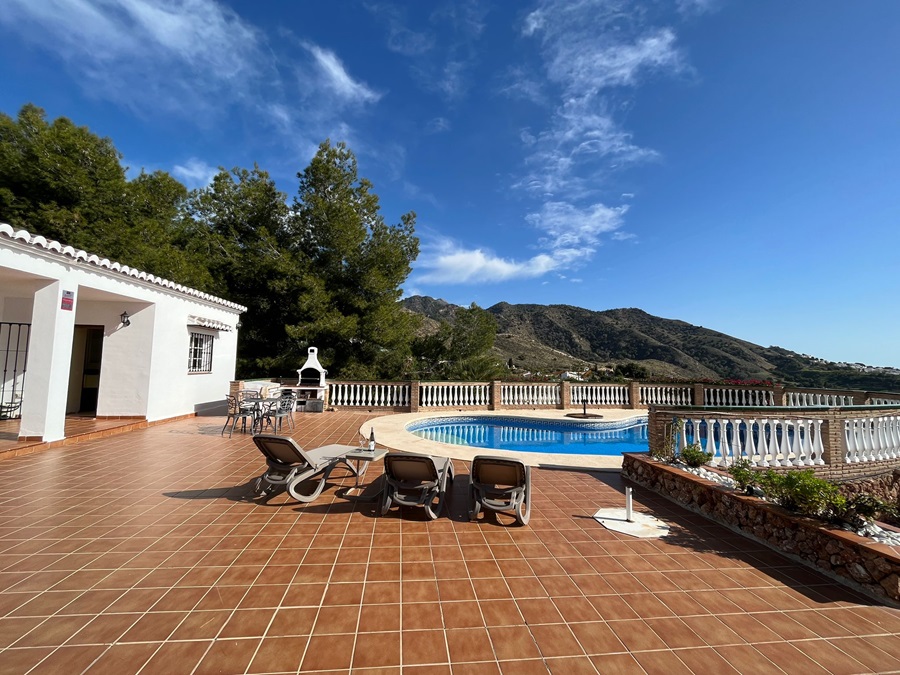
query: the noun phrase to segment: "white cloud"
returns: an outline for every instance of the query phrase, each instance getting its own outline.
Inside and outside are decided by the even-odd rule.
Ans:
[[[383,96],[349,72],[336,53],[316,44],[302,42],[283,28],[271,43],[263,31],[217,0],[8,0],[0,13],[0,23],[27,41],[56,55],[90,97],[114,102],[143,118],[175,116],[203,129],[214,129],[230,115],[254,116],[269,127],[260,133],[281,151],[287,146],[293,162],[311,157],[322,138],[329,137],[349,141],[354,134],[350,119]]]
[[[565,202],[548,202],[543,204],[540,212],[529,214],[525,220],[543,233],[540,243],[552,252],[559,259],[568,262],[591,256],[595,251],[601,240],[601,235],[616,231],[622,224],[623,217],[629,206],[610,207],[600,203],[582,209]]]
[[[426,132],[430,134],[440,133],[449,131],[451,128],[451,123],[447,118],[441,117],[435,117],[428,122],[426,126]]]
[[[172,173],[184,183],[187,187],[192,189],[206,186],[210,184],[214,176],[218,173],[219,169],[197,158],[190,158],[183,164],[174,165]]]
[[[378,101],[382,95],[375,92],[364,84],[353,79],[347,72],[339,58],[331,51],[310,43],[304,43],[304,47],[311,53],[314,58],[319,70],[323,87],[330,90],[342,100],[351,103],[372,103]]]
[[[440,241],[429,249],[424,250],[416,264],[416,282],[426,284],[466,284],[498,282],[539,277],[559,267],[559,262],[547,254],[540,254],[529,259],[519,261],[500,257],[488,250],[481,248],[464,248],[447,239]]]
[[[435,36],[429,31],[414,31],[407,26],[405,10],[389,4],[363,4],[367,10],[385,23],[388,28],[387,46],[389,50],[407,57],[419,56],[431,50],[435,42]]]
[[[121,0],[100,0],[90,3],[79,0],[9,0],[0,14],[0,20],[28,41],[57,53],[68,68],[76,72],[85,89],[94,96],[111,100],[145,114],[162,109],[166,111],[189,109],[211,115],[224,103],[231,103],[252,95],[255,90],[255,80],[266,73],[270,65],[264,54],[260,33],[231,10],[210,0]]]

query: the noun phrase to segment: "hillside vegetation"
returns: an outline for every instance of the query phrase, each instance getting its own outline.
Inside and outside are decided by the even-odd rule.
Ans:
[[[642,366],[652,378],[694,380],[751,379],[770,380],[791,386],[857,389],[872,391],[900,391],[900,377],[886,372],[866,372],[808,357],[776,346],[764,347],[715,331],[677,320],[660,318],[634,308],[594,311],[567,305],[510,304],[503,302],[486,309],[497,319],[498,332],[493,351],[499,360],[512,363],[517,371],[550,374],[566,370],[583,371],[589,368],[598,373],[629,362]],[[414,295],[401,301],[407,309],[437,321],[449,321],[456,306],[441,300]]]

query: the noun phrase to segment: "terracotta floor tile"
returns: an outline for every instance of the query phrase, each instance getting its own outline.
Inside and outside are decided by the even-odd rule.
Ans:
[[[401,634],[401,653],[404,672],[408,665],[439,664],[449,663],[445,634],[444,630],[436,631],[406,631]]]
[[[509,519],[471,523],[465,519],[466,483],[457,480],[446,516],[429,522],[421,509],[395,509],[385,518],[374,518],[370,506],[341,499],[335,490],[354,481],[338,470],[322,496],[311,504],[298,504],[282,493],[263,505],[240,501],[240,489],[258,475],[263,463],[248,434],[223,439],[213,419],[197,418],[0,461],[0,477],[9,477],[0,508],[0,650],[0,669],[22,672],[45,659],[33,672],[52,672],[64,664],[80,671],[96,658],[90,672],[133,672],[199,665],[196,672],[295,672],[299,669],[403,675],[515,672],[734,672],[778,665],[786,672],[881,672],[900,669],[900,611],[872,604],[855,592],[644,490],[636,506],[672,522],[673,538],[639,541],[604,529],[589,517],[599,505],[619,505],[624,484],[618,475],[534,469],[535,507],[528,527],[509,526]],[[304,446],[354,442],[371,413],[341,412],[301,416],[292,434]],[[97,484],[112,452],[127,462],[153,454],[154,463],[131,481]],[[68,475],[64,489],[28,479],[47,472],[49,466]],[[466,462],[454,462],[461,478],[469,471]]]
[[[191,671],[201,661],[212,642],[206,641],[174,642],[163,643],[160,647],[146,663],[143,670],[147,672],[169,673]]]
[[[221,639],[214,641],[194,671],[194,675],[236,675],[244,673],[261,640],[257,638],[253,639]]]
[[[680,649],[673,653],[685,664],[692,673],[714,673],[717,675],[738,675],[740,671],[737,670],[717,652],[714,648],[705,647],[703,648],[696,648]]]
[[[353,669],[399,666],[401,662],[400,655],[401,636],[399,632],[382,632],[380,633],[364,633],[359,635],[356,641],[352,663]]]
[[[598,672],[604,675],[645,675],[646,672],[635,659],[632,654],[612,654],[590,657],[591,661]]]
[[[557,656],[579,656],[585,654],[575,636],[567,625],[563,624],[530,625],[532,634],[541,653],[545,658]]]
[[[131,675],[138,672],[159,647],[160,643],[138,643],[136,644],[112,645],[92,664],[90,672],[105,675]]]
[[[754,645],[755,649],[765,656],[768,660],[775,664],[788,675],[825,675],[829,671],[811,659],[788,642],[772,642],[763,644]]]
[[[30,675],[57,675],[61,673],[71,673],[84,671],[107,649],[106,645],[96,645],[94,646],[76,646],[59,648],[42,661],[33,670],[29,671]]]
[[[300,668],[309,638],[305,637],[267,637],[262,640],[249,666],[249,671],[258,673],[287,672],[296,673]],[[338,637],[345,640],[344,649],[352,648],[352,644],[346,645],[347,636],[328,636],[329,637]]]
[[[486,661],[494,661],[495,657],[491,641],[488,632],[483,628],[451,629],[446,631],[446,636],[451,663]]]
[[[837,674],[866,672],[866,667],[861,663],[841,650],[830,641],[824,640],[793,642],[793,646],[805,654],[811,659],[826,668],[829,672]]]
[[[684,664],[678,657],[675,652],[667,651],[661,651],[657,652],[640,652],[633,655],[635,659],[647,673],[649,675],[692,675],[693,671]]]

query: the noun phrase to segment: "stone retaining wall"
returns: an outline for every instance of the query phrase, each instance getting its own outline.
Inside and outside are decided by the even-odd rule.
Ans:
[[[828,525],[820,521],[795,515],[774,504],[724,488],[716,484],[652,459],[647,454],[624,454],[621,475],[688,508],[788,555],[885,603],[900,607],[900,551]]]

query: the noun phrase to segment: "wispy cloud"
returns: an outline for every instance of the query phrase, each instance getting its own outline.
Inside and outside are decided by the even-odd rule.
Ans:
[[[423,252],[416,264],[415,282],[425,284],[466,284],[498,282],[539,277],[557,268],[560,263],[547,254],[540,254],[526,260],[517,260],[500,257],[491,251],[483,248],[467,248],[449,239],[440,239],[428,246],[423,248]]]
[[[446,132],[451,129],[451,123],[446,117],[435,117],[426,124],[426,133],[433,134]]]
[[[419,56],[431,50],[434,46],[436,38],[433,32],[429,30],[417,31],[408,28],[405,9],[389,3],[368,3],[364,5],[368,11],[378,18],[386,25],[388,33],[387,46],[389,50],[407,57]]]
[[[644,7],[639,11],[623,0],[539,0],[535,9],[524,16],[519,28],[525,40],[538,44],[545,81],[539,86],[526,66],[510,69],[509,84],[501,90],[510,97],[525,98],[548,107],[546,124],[521,130],[520,136],[524,153],[524,169],[512,184],[542,201],[540,206],[526,216],[526,221],[545,232],[538,244],[563,267],[577,266],[594,256],[605,235],[618,242],[635,236],[621,231],[628,205],[609,205],[597,200],[607,184],[607,176],[618,169],[658,158],[656,150],[639,145],[617,117],[624,98],[652,77],[689,72],[673,27],[653,24],[651,12]]]
[[[540,245],[550,251],[555,259],[562,265],[568,265],[592,257],[601,242],[601,236],[608,233],[613,233],[621,227],[628,206],[611,207],[598,203],[582,209],[565,202],[545,202],[540,211],[526,216],[528,222],[544,234],[539,241]]]
[[[370,103],[378,101],[381,96],[363,83],[355,80],[349,75],[339,58],[331,51],[310,43],[303,44],[313,57],[318,68],[320,82],[323,88],[331,91],[341,100],[348,103]]]
[[[201,159],[195,158],[190,158],[183,164],[177,164],[172,169],[172,173],[184,183],[189,188],[195,188],[204,187],[210,184],[213,178],[218,172],[218,168],[210,165]]]
[[[149,115],[149,109],[169,111],[189,109],[194,115],[198,110],[211,115],[224,104],[238,101],[254,94],[256,78],[265,77],[271,66],[264,52],[261,33],[228,8],[210,0],[127,0],[120,2],[101,0],[91,3],[80,0],[51,0],[47,2],[28,0],[9,0],[0,14],[0,20],[26,39],[58,54],[68,68],[77,73],[87,92]]]
[[[353,117],[379,101],[382,94],[351,74],[334,50],[300,39],[284,29],[272,42],[260,28],[217,0],[9,0],[0,14],[0,23],[35,45],[56,54],[90,97],[114,102],[143,118],[173,116],[204,129],[214,129],[222,119],[234,114],[254,117],[264,124],[281,149],[289,146],[292,162],[312,156],[319,142],[327,136],[348,140],[353,136]]]
[[[446,101],[457,101],[466,96],[471,84],[469,76],[470,69],[477,59],[475,45],[484,31],[488,12],[485,3],[474,0],[448,0],[430,12],[426,26],[411,27],[406,10],[390,3],[366,4],[365,8],[384,24],[387,30],[387,48],[411,59],[410,70],[412,75],[422,89],[438,95]]]

